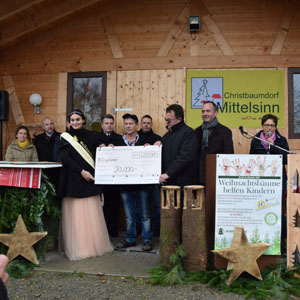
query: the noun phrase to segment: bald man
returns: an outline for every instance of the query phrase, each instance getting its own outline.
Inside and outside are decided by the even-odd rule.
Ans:
[[[42,127],[44,131],[43,133],[38,135],[34,138],[33,142],[37,149],[39,161],[47,161],[52,162],[54,161],[53,154],[53,150],[56,137],[60,135],[60,133],[56,132],[55,129],[54,123],[52,119],[48,117],[45,117],[42,121]]]

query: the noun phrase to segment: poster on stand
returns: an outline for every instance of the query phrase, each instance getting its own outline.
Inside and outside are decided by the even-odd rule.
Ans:
[[[217,155],[216,190],[216,207],[215,230],[215,249],[222,249],[230,247],[233,236],[234,226],[243,226],[250,243],[264,242],[271,245],[264,254],[273,255],[280,255],[281,231],[281,209],[282,187],[282,155],[222,155]]]

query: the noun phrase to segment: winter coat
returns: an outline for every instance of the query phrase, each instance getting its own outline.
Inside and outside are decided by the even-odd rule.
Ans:
[[[35,162],[39,161],[37,151],[35,146],[31,143],[28,144],[24,149],[19,146],[17,142],[17,139],[14,139],[11,144],[11,145],[8,146],[5,156],[5,160],[8,161],[14,161],[31,162]]]
[[[214,127],[214,128],[210,129],[210,134],[208,140],[208,147],[202,150],[202,138],[203,134],[202,125],[195,129],[195,132],[198,139],[199,151],[199,184],[205,185],[206,163],[206,154],[233,154],[234,150],[231,130],[219,123]]]
[[[54,162],[55,160],[54,161],[53,151],[56,137],[60,135],[60,133],[59,133],[54,130],[53,134],[49,137],[47,136],[45,132],[36,136],[33,140],[33,142],[36,147],[38,153],[39,161],[43,161]]]
[[[196,136],[192,128],[188,127],[183,121],[173,126],[169,130],[162,138],[162,173],[166,173],[170,178],[167,180],[166,185],[180,185],[178,186],[192,185],[197,183],[197,159],[198,145]]]
[[[288,153],[275,147],[271,146],[269,150],[267,151],[263,146],[260,140],[253,138],[251,143],[250,154],[265,154],[278,155],[282,155],[283,157],[283,165],[287,164],[287,155]],[[276,139],[274,143],[274,145],[276,145],[284,149],[289,150],[288,142],[287,141],[285,137],[283,137],[277,130],[275,131],[276,135]],[[285,167],[283,166],[282,170],[283,188],[283,195],[285,195],[287,178],[287,175]],[[256,135],[256,137],[260,137],[261,133],[264,130],[260,130]]]
[[[138,133],[139,133],[139,135],[145,138],[150,145],[153,145],[156,141],[160,141],[161,140],[161,136],[158,135],[154,133],[152,129],[148,132],[144,132],[140,129]]]
[[[123,141],[122,136],[118,134],[113,131],[113,132],[110,133],[110,135],[107,135],[103,132],[98,133],[97,136],[98,141],[98,145],[105,144],[105,146],[108,146],[110,144],[114,145],[115,146],[119,146],[123,145],[124,142]]]
[[[60,174],[58,189],[58,195],[61,197],[65,197],[82,198],[99,195],[101,193],[101,189],[99,185],[95,185],[93,181],[89,182],[84,179],[81,174],[81,171],[84,170],[89,171],[94,177],[94,170],[82,157],[65,139],[61,138],[60,143],[60,150],[61,158],[63,165]],[[95,134],[85,129],[81,129],[85,140],[92,146],[93,150],[93,156],[95,156],[95,152],[97,144],[97,138]]]
[[[253,138],[251,143],[250,154],[272,154],[283,155],[283,164],[287,164],[287,155],[288,153],[275,147],[271,146],[270,145],[270,150],[268,151],[264,148],[260,140]],[[283,137],[277,130],[275,131],[276,135],[276,139],[274,143],[274,145],[276,145],[284,149],[289,150],[288,142],[287,141],[285,137]],[[261,134],[263,130],[260,130],[256,135],[256,137],[260,137]]]

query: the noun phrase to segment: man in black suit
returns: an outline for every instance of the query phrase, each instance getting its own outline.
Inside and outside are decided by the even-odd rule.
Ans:
[[[217,119],[218,109],[217,105],[211,101],[204,101],[202,108],[202,114],[203,124],[197,128],[195,130],[198,139],[199,147],[199,184],[205,185],[205,172],[206,154],[233,154],[234,152],[232,136],[231,130],[219,123]]]
[[[155,184],[151,186],[150,194],[150,198],[152,203],[153,209],[153,235],[157,238],[160,234],[160,201],[161,203],[160,196],[159,184]],[[152,145],[156,142],[161,140],[161,136],[158,135],[153,132],[152,128],[153,124],[152,117],[149,115],[144,115],[141,120],[141,128],[139,131],[139,135],[146,138],[147,144],[148,142],[151,146]]]
[[[49,117],[45,117],[42,121],[42,127],[44,132],[36,136],[33,140],[33,142],[36,147],[38,155],[39,161],[55,162],[54,155],[54,147],[56,138],[59,138],[60,133],[56,131],[53,120]],[[44,169],[43,171],[49,178],[52,183],[57,187],[59,175],[59,168],[50,168],[48,169]]]
[[[55,129],[54,123],[52,119],[48,117],[45,117],[42,121],[42,127],[44,131],[44,132],[38,135],[34,138],[33,142],[37,149],[39,161],[44,161],[53,162],[54,160],[53,155],[53,151],[55,140],[56,137],[60,135],[60,133],[56,132]]]
[[[118,219],[120,204],[121,206],[120,190],[119,186],[113,185],[105,185],[103,187],[104,201],[104,205],[103,210],[109,234],[113,237],[118,237]],[[100,147],[111,146],[122,146],[124,145],[123,141],[122,136],[114,132],[114,117],[109,114],[105,114],[101,119],[102,132],[98,133],[98,143]]]

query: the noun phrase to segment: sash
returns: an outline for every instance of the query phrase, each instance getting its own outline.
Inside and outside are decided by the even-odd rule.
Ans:
[[[89,154],[77,141],[73,139],[73,136],[66,132],[65,132],[61,134],[61,137],[65,139],[81,156],[94,170],[95,163],[93,159]]]

